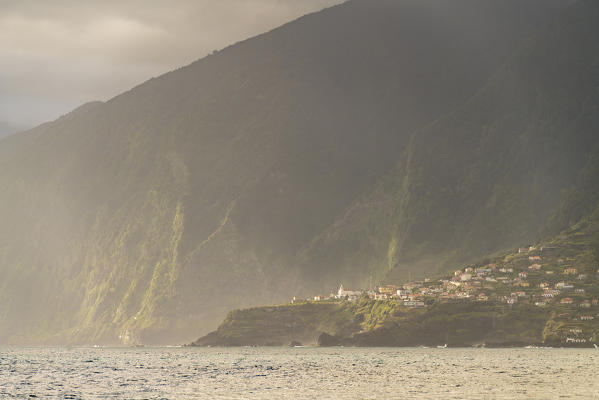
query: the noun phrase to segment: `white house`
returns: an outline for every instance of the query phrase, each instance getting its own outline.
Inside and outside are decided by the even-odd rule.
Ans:
[[[341,283],[337,296],[339,298],[343,298],[347,297],[352,298],[361,296],[362,292],[349,289],[345,289]]]

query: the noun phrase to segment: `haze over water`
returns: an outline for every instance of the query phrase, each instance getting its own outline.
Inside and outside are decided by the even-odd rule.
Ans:
[[[596,374],[599,363],[599,351],[591,349],[493,349],[359,348],[71,348],[2,348],[0,352],[0,398],[119,398],[142,399],[247,398],[265,399],[280,398],[307,399],[317,398],[372,399],[395,398],[482,399],[506,399],[599,398],[599,381]]]

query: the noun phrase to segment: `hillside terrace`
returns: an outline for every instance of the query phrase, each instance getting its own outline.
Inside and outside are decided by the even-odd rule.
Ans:
[[[366,297],[376,301],[394,301],[405,307],[412,308],[425,308],[437,302],[491,302],[511,307],[523,303],[550,310],[561,338],[572,344],[581,344],[595,340],[596,332],[599,332],[599,266],[588,263],[583,263],[565,247],[554,246],[549,248],[532,246],[520,249],[515,253],[482,265],[470,265],[457,270],[450,276],[445,276],[435,280],[431,279],[409,282],[399,285],[387,284],[371,289],[351,290],[341,285],[337,292],[326,296],[316,296],[308,301],[354,301]]]

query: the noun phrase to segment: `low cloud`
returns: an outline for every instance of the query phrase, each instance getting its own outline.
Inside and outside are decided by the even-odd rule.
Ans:
[[[105,0],[101,2],[66,0],[0,0],[0,119],[18,125],[33,125],[56,117],[85,102],[93,100],[105,100],[145,80],[186,64],[204,56],[210,52],[263,32],[305,14],[342,2],[341,0],[205,0],[152,1],[144,0]]]

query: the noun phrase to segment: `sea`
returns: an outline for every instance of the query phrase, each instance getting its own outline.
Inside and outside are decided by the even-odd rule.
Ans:
[[[159,348],[40,348],[0,347],[0,399],[318,399],[599,399],[599,349],[523,348],[499,349],[470,348],[329,348],[307,347],[262,348],[258,347],[224,348],[163,347]]]

